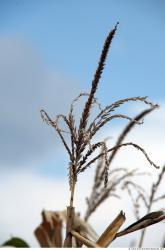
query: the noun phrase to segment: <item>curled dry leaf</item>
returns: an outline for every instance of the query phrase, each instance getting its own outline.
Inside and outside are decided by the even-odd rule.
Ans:
[[[165,213],[162,211],[158,211],[150,213],[143,217],[139,220],[132,224],[128,227],[122,231],[116,234],[116,237],[118,237],[131,233],[135,231],[140,230],[154,224],[159,222],[165,219]]]

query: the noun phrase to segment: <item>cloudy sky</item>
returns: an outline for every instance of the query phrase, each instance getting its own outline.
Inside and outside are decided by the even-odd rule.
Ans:
[[[43,123],[40,117],[40,109],[44,108],[50,113],[52,117],[59,113],[67,113],[68,107],[72,99],[81,91],[88,91],[104,40],[109,30],[113,28],[117,21],[121,22],[113,42],[105,71],[98,90],[97,96],[104,106],[118,99],[134,96],[148,96],[154,102],[160,104],[160,109],[151,114],[145,121],[144,125],[136,127],[127,140],[135,142],[143,146],[157,164],[163,167],[164,161],[165,135],[164,131],[165,123],[165,84],[164,66],[165,62],[165,33],[164,29],[165,19],[164,12],[165,4],[163,0],[154,1],[150,0],[139,1],[119,0],[86,1],[20,0],[0,0],[0,6],[0,109],[0,179],[1,211],[0,215],[1,233],[0,238],[1,242],[12,235],[20,236],[24,238],[34,246],[37,245],[32,232],[40,220],[40,212],[43,208],[50,209],[62,209],[66,206],[68,194],[67,173],[67,163],[68,159],[62,146],[54,131]],[[119,166],[151,168],[141,154],[129,149],[121,152],[114,163]],[[99,233],[112,218],[108,218],[109,203],[106,203],[91,220]],[[84,198],[89,192],[92,175],[92,169],[89,175],[82,176],[78,186],[79,194],[83,190],[81,200],[84,205],[78,209],[83,210],[85,205]],[[98,135],[100,139],[111,135],[113,144],[117,135],[124,123],[113,123]],[[143,107],[138,105],[126,105],[125,112],[136,115]],[[161,240],[158,236],[152,236],[152,243],[157,247]],[[123,238],[115,244],[121,246],[127,246],[128,240]],[[115,215],[116,209],[120,204],[113,200],[112,214]],[[164,223],[158,227],[154,226],[156,230],[164,229]],[[122,204],[126,210],[130,210],[123,200]],[[138,238],[138,234],[134,234],[130,240]],[[100,216],[107,211],[107,217]],[[146,238],[146,245],[151,240]],[[57,196],[60,197],[57,205]],[[81,203],[77,199],[77,204]]]

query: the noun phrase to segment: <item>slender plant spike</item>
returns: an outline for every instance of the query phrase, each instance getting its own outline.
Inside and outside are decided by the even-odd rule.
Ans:
[[[105,41],[103,48],[98,65],[98,67],[95,73],[94,78],[92,82],[92,85],[89,97],[86,103],[84,110],[82,114],[82,117],[80,121],[80,130],[81,130],[85,129],[87,122],[87,118],[88,120],[90,110],[94,96],[96,92],[100,78],[101,78],[102,72],[104,68],[105,63],[110,46],[113,38],[117,29],[118,23],[117,23],[114,29],[110,32]]]

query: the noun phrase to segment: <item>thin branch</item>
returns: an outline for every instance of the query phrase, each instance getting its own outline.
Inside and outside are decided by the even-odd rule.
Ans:
[[[137,121],[126,115],[120,114],[116,114],[111,116],[104,118],[106,119],[102,119],[96,124],[94,124],[96,125],[92,127],[94,127],[90,134],[90,138],[92,138],[97,132],[97,131],[105,125],[112,120],[116,118],[122,119],[126,119],[137,124],[142,124],[142,122]]]
[[[163,195],[158,197],[154,199],[153,198],[153,202],[155,202],[159,201],[163,199],[165,199],[165,194]]]
[[[128,143],[124,143],[117,146],[113,147],[107,150],[109,151],[106,152],[110,152],[117,149],[118,148],[128,146],[132,146],[141,151],[144,155],[150,164],[154,166],[155,168],[159,168],[159,166],[158,166],[152,161],[151,161],[149,157],[143,148],[142,148],[138,145],[134,143],[130,142]],[[79,173],[85,171],[88,167],[92,166],[90,165],[92,164],[101,157],[103,156],[103,153],[101,153],[98,155],[85,165],[79,172]]]
[[[122,132],[117,141],[115,147],[116,145],[116,150],[113,151],[109,159],[109,163],[110,165],[112,161],[116,155],[119,149],[118,147],[123,141],[127,135],[134,126],[136,123],[133,121],[138,121],[142,119],[145,116],[151,112],[156,108],[153,107],[149,109],[147,109],[145,110],[136,116],[125,128]]]
[[[48,115],[44,110],[39,111],[41,112],[41,116],[43,120],[47,122],[48,124],[49,126],[49,124],[53,126],[59,135],[68,153],[71,159],[72,155],[71,152],[61,132],[61,131],[58,126],[56,122],[52,121]]]
[[[88,130],[90,131],[92,127],[96,122],[99,118],[109,115],[110,113],[115,111],[115,109],[119,107],[125,103],[132,101],[140,101],[145,103],[146,104],[151,106],[151,110],[159,107],[160,106],[156,104],[156,105],[151,102],[147,100],[147,97],[141,97],[137,96],[139,97],[134,97],[122,99],[115,102],[108,106],[107,106],[102,110],[101,111],[96,117],[92,123],[90,125]],[[140,118],[141,119],[143,116]]]
[[[81,92],[72,102],[70,108],[70,113],[73,113],[74,108],[74,104],[82,97],[87,96],[89,97],[90,94],[89,93]],[[93,104],[97,104],[100,110],[102,109],[101,106],[102,105],[98,102],[97,98],[93,98]]]

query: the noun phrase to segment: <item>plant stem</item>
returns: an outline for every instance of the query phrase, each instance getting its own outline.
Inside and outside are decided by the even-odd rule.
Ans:
[[[70,207],[73,207],[74,196],[75,186],[75,180],[73,180],[73,184],[71,190],[70,203]]]
[[[81,235],[77,232],[73,230],[71,232],[73,236],[79,240],[85,245],[88,247],[95,248],[100,248],[100,246],[96,243],[88,239]]]
[[[146,229],[145,227],[142,231],[140,238],[139,245],[138,247],[142,247],[144,241],[145,231],[146,233]],[[147,213],[148,214],[149,214],[151,209],[152,203],[152,199],[151,202],[148,208]],[[152,196],[152,198],[153,198],[153,197]]]
[[[74,222],[75,210],[73,206],[74,196],[75,186],[76,182],[74,178],[73,183],[71,190],[70,202],[70,206],[67,207],[67,214],[66,231],[66,237],[64,243],[64,247],[70,247],[71,249],[72,245],[72,236],[71,232],[73,228],[74,224]]]
[[[143,244],[145,233],[146,229],[143,229],[141,235],[139,243],[139,246],[137,246],[141,248]]]

